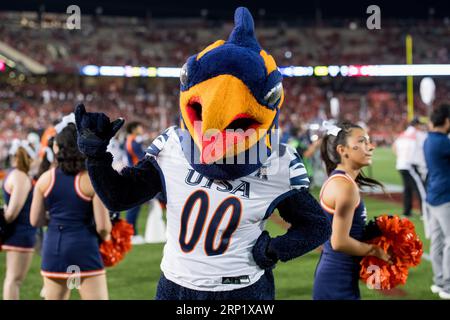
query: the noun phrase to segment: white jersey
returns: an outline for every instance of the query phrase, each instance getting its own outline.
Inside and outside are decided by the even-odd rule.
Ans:
[[[305,168],[299,156],[292,148],[284,146],[270,156],[261,168],[247,176],[233,180],[222,181],[208,179],[193,169],[185,157],[175,127],[171,127],[158,137],[147,150],[147,156],[155,158],[160,171],[167,200],[167,242],[165,246],[161,267],[165,277],[181,286],[196,290],[207,291],[225,291],[237,289],[253,284],[264,274],[264,270],[258,267],[252,257],[252,248],[265,227],[266,220],[279,202],[299,189],[309,187],[309,182]]]
[[[413,153],[414,154],[413,158],[412,163],[417,166],[419,172],[423,181],[427,180],[426,179],[427,173],[428,172],[426,163],[425,159],[424,148],[424,143],[427,137],[428,136],[426,132],[419,130],[417,130],[416,141],[415,149]]]
[[[411,169],[413,159],[415,158],[414,152],[416,149],[417,129],[411,126],[410,126],[396,139],[394,143],[395,145],[397,158],[396,159],[396,170],[407,170]]]

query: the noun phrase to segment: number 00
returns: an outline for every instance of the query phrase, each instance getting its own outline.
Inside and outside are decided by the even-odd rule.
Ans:
[[[235,197],[229,197],[220,203],[214,213],[206,230],[206,236],[204,245],[204,249],[207,255],[211,256],[223,254],[227,250],[232,235],[238,227],[241,218],[242,206],[240,200]],[[191,195],[187,200],[183,208],[181,218],[181,225],[179,239],[180,246],[184,253],[189,253],[194,249],[200,238],[204,228],[209,208],[209,198],[206,192],[202,190],[198,190]],[[193,229],[192,234],[188,240],[186,237],[188,224],[193,208],[198,200],[200,203],[196,220]],[[231,208],[232,211],[230,219],[226,228],[221,236],[217,246],[215,246],[215,242],[217,235],[218,229],[226,213]]]

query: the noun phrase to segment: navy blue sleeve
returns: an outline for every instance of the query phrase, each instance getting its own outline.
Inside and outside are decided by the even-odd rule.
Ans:
[[[314,249],[322,244],[330,238],[331,234],[331,223],[316,200],[307,189],[301,189],[279,203],[277,207],[280,215],[283,219],[291,224],[286,234],[273,238],[270,242],[267,252],[269,255],[273,256],[282,261],[287,261],[300,256]]]
[[[107,208],[112,211],[120,211],[129,209],[141,204],[151,199],[158,193],[162,191],[162,183],[159,172],[153,162],[157,160],[150,157],[145,157],[133,167],[126,167],[119,173],[113,169],[111,165],[113,158],[109,152],[100,158],[90,158],[86,161],[89,174],[91,181],[96,192]]]

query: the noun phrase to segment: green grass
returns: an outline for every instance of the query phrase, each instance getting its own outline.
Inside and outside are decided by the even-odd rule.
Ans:
[[[124,260],[118,265],[108,269],[107,274],[110,299],[153,299],[160,274],[160,264],[163,248],[163,244],[144,244],[146,245],[135,246]],[[314,271],[320,254],[317,250],[302,257],[286,263],[279,263],[274,273],[276,284],[276,299],[311,299]],[[403,297],[391,297],[382,295],[378,292],[368,289],[361,285],[363,299],[390,299],[394,298],[411,299],[430,299],[437,298],[428,291],[431,284],[431,267],[429,261],[423,260],[417,268],[412,269],[407,284],[402,288],[407,295]],[[41,256],[35,255],[32,264],[30,271],[23,285],[21,293],[22,299],[39,299],[39,294],[42,284],[42,280],[39,274]],[[399,214],[400,210],[398,206],[366,198],[366,204],[371,216],[387,212]],[[139,228],[143,235],[147,212],[147,206],[142,208],[139,220]],[[268,229],[273,237],[284,232],[277,224],[269,222]],[[5,253],[1,252],[0,257],[0,275],[2,279],[5,271]],[[412,218],[422,239],[424,239],[422,222],[417,218]],[[73,292],[72,299],[79,299],[78,292]],[[429,245],[426,240],[423,247],[428,252]]]
[[[108,269],[107,273],[110,299],[153,299],[156,291],[157,282],[160,275],[160,264],[163,248],[163,244],[144,244],[146,245],[135,246],[125,259],[119,265]],[[314,271],[320,255],[319,251],[313,251],[306,255],[286,263],[279,263],[274,272],[275,278],[277,299],[311,299]],[[406,285],[401,288],[403,296],[394,296],[384,295],[377,291],[368,289],[361,283],[361,290],[363,299],[436,299],[437,297],[430,292],[429,288],[432,283],[432,272],[430,262],[422,258],[421,264],[417,267],[410,270],[410,274]],[[375,151],[374,164],[372,171],[374,177],[386,183],[402,184],[395,168],[395,157],[390,149],[380,148]],[[40,257],[35,254],[30,271],[23,285],[21,294],[23,299],[39,299],[39,294],[42,284],[42,280],[39,274],[40,264]],[[369,218],[384,213],[401,214],[401,207],[397,204],[366,198],[365,200],[369,215]],[[419,236],[424,242],[424,252],[429,252],[429,243],[424,237],[422,221],[417,217],[412,218]],[[147,215],[147,207],[143,206],[139,219],[139,225],[140,233],[143,234]],[[269,221],[267,228],[273,237],[284,232],[279,226]],[[0,278],[4,278],[5,266],[5,254],[0,251]],[[73,292],[72,299],[79,299],[77,292]],[[317,197],[317,189],[313,192]]]
[[[319,251],[313,251],[306,255],[286,263],[279,263],[275,271],[277,299],[311,299],[314,271],[320,255]],[[361,294],[363,299],[437,299],[437,297],[430,292],[429,288],[432,283],[431,278],[432,276],[431,263],[423,258],[421,264],[415,268],[410,269],[410,274],[406,285],[399,287],[405,296],[393,296],[385,295],[375,290],[370,290],[360,281]],[[365,201],[369,214],[369,219],[375,216],[385,213],[395,214],[399,215],[402,212],[400,206],[366,198]],[[416,225],[416,230],[424,244],[424,251],[429,253],[429,241],[425,239],[422,221],[416,216],[410,219]],[[272,224],[267,226],[272,236],[282,232],[278,226]]]
[[[401,177],[399,173],[395,168],[396,159],[394,154],[391,148],[383,147],[375,148],[373,160],[373,165],[365,170],[367,175],[375,178],[385,183],[390,184],[402,185]]]

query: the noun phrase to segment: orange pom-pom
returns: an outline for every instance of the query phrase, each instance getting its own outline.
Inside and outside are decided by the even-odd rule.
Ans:
[[[134,233],[132,225],[125,221],[120,219],[115,222],[111,231],[111,240],[103,241],[100,245],[100,251],[105,266],[109,267],[115,265],[123,259],[125,255],[131,248],[131,238]]]
[[[367,242],[376,245],[391,255],[392,265],[374,256],[366,256],[361,260],[360,279],[366,283],[369,281],[372,286],[377,289],[386,290],[391,289],[401,284],[405,284],[408,276],[408,268],[419,265],[423,252],[422,243],[415,231],[414,224],[406,218],[401,219],[400,217],[384,215],[376,218],[376,223],[383,234]]]

